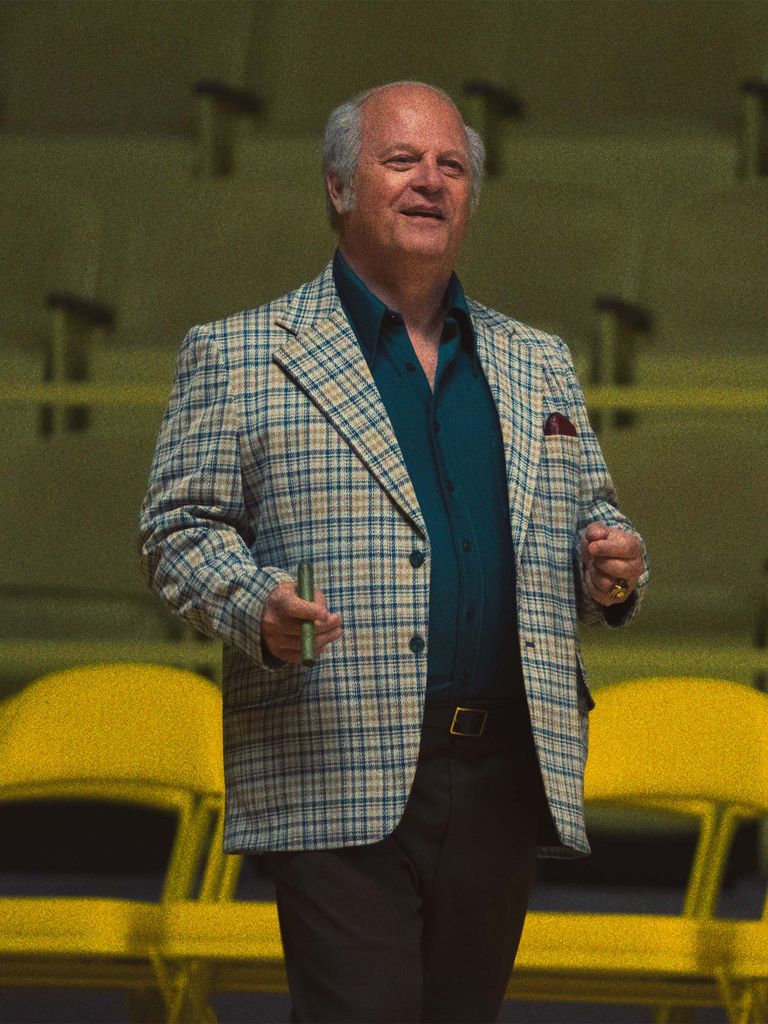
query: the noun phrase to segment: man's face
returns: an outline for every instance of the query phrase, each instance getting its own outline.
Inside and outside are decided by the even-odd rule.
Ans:
[[[375,262],[395,257],[418,258],[451,268],[465,234],[469,216],[470,192],[469,152],[462,122],[457,110],[439,95],[426,88],[400,86],[377,93],[363,105],[361,150],[355,179],[355,207],[342,216],[342,240],[348,250]]]

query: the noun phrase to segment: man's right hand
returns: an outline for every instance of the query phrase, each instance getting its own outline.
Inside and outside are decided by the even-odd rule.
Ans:
[[[261,624],[262,639],[271,655],[286,662],[301,663],[300,640],[301,621],[311,620],[315,622],[316,648],[318,657],[326,645],[342,636],[341,615],[329,613],[326,598],[320,590],[315,590],[315,600],[311,602],[303,600],[297,596],[294,582],[285,582],[277,585],[270,593],[263,608]]]

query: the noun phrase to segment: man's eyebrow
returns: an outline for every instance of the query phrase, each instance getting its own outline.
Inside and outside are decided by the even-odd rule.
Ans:
[[[412,143],[395,143],[380,151],[379,156],[385,158],[393,153],[405,151],[416,154],[420,153],[420,147]],[[466,150],[458,149],[451,149],[442,151],[438,154],[440,158],[447,158],[455,157],[465,161],[469,159],[469,155]]]
[[[416,152],[418,151],[417,147],[412,144],[404,143],[395,143],[390,145],[379,151],[379,156],[384,157],[398,151],[403,151]]]

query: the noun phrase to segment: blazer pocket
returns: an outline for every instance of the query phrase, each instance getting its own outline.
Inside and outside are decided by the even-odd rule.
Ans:
[[[553,455],[567,458],[571,456],[578,458],[580,447],[580,440],[578,436],[574,436],[562,434],[554,434],[552,435],[544,435],[544,449],[547,455]]]
[[[575,528],[581,486],[580,447],[579,438],[566,435],[544,436],[537,483],[538,513],[547,524],[558,529],[568,531]]]
[[[305,670],[299,665],[290,663],[281,668],[268,672],[263,671],[250,660],[244,661],[238,659],[237,663],[222,673],[224,681],[223,692],[223,701],[224,715],[250,708],[260,708],[288,702],[299,697],[303,689]]]

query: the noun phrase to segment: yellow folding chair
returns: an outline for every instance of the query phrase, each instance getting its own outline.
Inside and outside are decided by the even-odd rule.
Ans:
[[[157,981],[168,1009],[167,1024],[190,1024],[194,1022],[216,1022],[217,1018],[209,1002],[211,992],[243,991],[267,993],[287,992],[287,978],[275,901],[237,901],[224,898],[198,901],[182,900],[166,905],[161,943],[153,959]],[[236,879],[240,858],[228,855],[230,880]]]
[[[737,1024],[768,1024],[768,902],[767,900],[762,920],[722,922],[728,928],[724,939],[725,953],[724,962],[719,970],[718,978],[731,1021]]]
[[[732,960],[733,929],[741,923],[713,919],[724,869],[738,823],[768,815],[768,696],[745,685],[714,679],[670,677],[632,680],[601,689],[590,721],[590,747],[584,793],[590,804],[649,809],[699,821],[699,839],[681,916],[530,912],[526,921],[516,964],[508,989],[508,998],[649,1004],[661,1008],[657,1016],[667,1016],[669,1006],[725,1005],[732,1021],[740,1019],[723,970]]]
[[[768,734],[768,697],[742,684],[708,679],[666,678],[630,681],[602,689],[591,717],[591,741],[585,791],[589,804],[640,808],[692,818],[700,823],[700,835],[682,916],[533,912],[528,915],[515,968],[507,991],[508,999],[645,1003],[657,1007],[660,1018],[670,1006],[726,1005],[732,1021],[746,1024],[740,1015],[745,1001],[738,975],[724,970],[732,962],[733,927],[742,923],[713,919],[726,859],[738,822],[768,813],[768,775],[764,748]],[[208,901],[178,901],[167,907],[161,948],[155,963],[173,1020],[216,1020],[207,998],[214,991],[283,992],[287,987],[277,914],[274,902],[232,902],[239,858],[225,858],[217,863],[224,876],[210,882]]]
[[[156,976],[152,962],[162,941],[164,908],[175,900],[195,898],[210,888],[213,868],[205,863],[220,814],[223,783],[220,692],[209,680],[187,671],[165,666],[137,664],[107,664],[71,669],[42,677],[13,698],[11,712],[0,719],[0,804],[42,801],[96,801],[171,812],[177,820],[174,843],[164,879],[160,903],[93,897],[0,897],[0,986],[111,987],[133,993],[138,1006],[143,995],[156,993]]]

